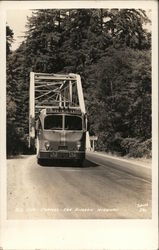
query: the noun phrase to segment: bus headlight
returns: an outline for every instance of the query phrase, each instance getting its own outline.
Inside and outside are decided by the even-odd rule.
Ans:
[[[48,141],[46,143],[45,141],[45,146],[46,150],[49,150],[50,144]]]
[[[80,150],[81,146],[81,142],[80,141],[76,143],[78,144],[76,145],[78,150]]]

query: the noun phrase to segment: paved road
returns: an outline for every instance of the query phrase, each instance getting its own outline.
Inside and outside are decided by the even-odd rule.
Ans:
[[[35,156],[22,156],[17,159],[9,159],[7,165],[7,215],[8,219],[128,219],[151,218],[151,179],[136,175],[122,168],[122,163],[119,168],[105,162],[104,158],[90,154],[88,154],[83,167],[67,164],[49,164],[46,166],[41,166],[37,164]],[[88,160],[92,160],[97,163],[95,164]],[[103,159],[101,164],[100,159]]]

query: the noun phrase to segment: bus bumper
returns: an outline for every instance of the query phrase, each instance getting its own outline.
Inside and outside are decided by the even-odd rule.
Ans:
[[[50,159],[65,160],[74,159],[76,160],[81,159],[81,160],[85,158],[85,152],[83,151],[69,151],[71,152],[65,151],[50,151],[52,152],[46,151],[40,151],[38,155],[37,156],[38,159]]]

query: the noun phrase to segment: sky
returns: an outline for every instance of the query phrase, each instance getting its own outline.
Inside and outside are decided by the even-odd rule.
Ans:
[[[12,45],[12,50],[14,50],[18,48],[20,44],[24,39],[24,32],[26,31],[26,27],[25,27],[27,20],[27,15],[28,17],[32,15],[32,11],[28,9],[22,9],[20,10],[8,10],[7,13],[6,17],[7,19],[7,23],[13,31],[14,33],[14,41]],[[151,20],[151,14],[148,10],[147,13],[147,14]],[[150,29],[150,26],[146,28]]]
[[[14,43],[12,45],[12,50],[14,50],[18,48],[20,44],[24,39],[24,38],[20,36],[24,36],[24,32],[26,31],[26,27],[25,26],[27,21],[27,17],[31,16],[32,12],[31,10],[26,10],[20,9],[22,10],[8,10],[6,15],[7,23],[13,31],[14,33]]]

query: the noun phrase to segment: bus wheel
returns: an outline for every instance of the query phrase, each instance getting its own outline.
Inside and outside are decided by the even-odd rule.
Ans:
[[[43,165],[44,163],[43,159],[37,158],[37,162],[39,165]]]
[[[84,164],[84,160],[82,160],[84,159],[80,160],[79,159],[78,164],[80,167],[84,167],[83,162]]]

